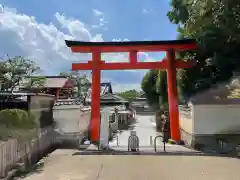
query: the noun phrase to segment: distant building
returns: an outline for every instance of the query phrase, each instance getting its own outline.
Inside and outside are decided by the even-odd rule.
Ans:
[[[136,111],[145,111],[150,109],[148,105],[147,98],[145,97],[145,93],[143,92],[139,94],[139,96],[132,100],[131,105],[135,110],[136,108]]]
[[[123,98],[115,94],[114,94],[109,93],[105,94],[100,97],[100,101],[101,105],[105,106],[103,105],[109,106],[120,105],[129,104],[129,102]]]
[[[111,106],[123,104],[129,104],[129,101],[128,101],[121,97],[115,94],[113,94],[111,83],[110,82],[108,83],[101,83],[101,85],[100,100],[101,106],[106,106],[104,105]],[[92,93],[92,89],[90,88],[89,87],[87,94],[85,98],[85,102],[86,104],[90,104],[92,100],[92,96],[91,98]]]
[[[46,79],[45,80],[45,81],[41,87],[33,87],[32,86],[31,91],[40,92],[38,91],[43,92],[48,94],[55,95],[56,97],[56,99],[63,98],[61,99],[66,99],[71,97],[72,92],[74,89],[74,82],[69,78],[65,76],[40,76]],[[26,90],[26,88],[19,88],[22,90]]]

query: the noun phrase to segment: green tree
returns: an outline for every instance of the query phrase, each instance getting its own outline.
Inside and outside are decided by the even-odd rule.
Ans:
[[[177,77],[179,92],[179,97],[184,100],[186,100],[191,96],[201,91],[209,88],[213,85],[227,80],[232,76],[234,71],[240,71],[240,61],[238,61],[240,54],[239,50],[240,46],[240,1],[226,0],[221,1],[217,0],[205,0],[201,1],[185,0],[171,0],[171,10],[167,13],[168,17],[171,22],[178,25],[178,30],[179,34],[177,39],[194,38],[198,41],[199,47],[196,51],[188,52],[182,52],[177,54],[177,58],[184,59],[195,60],[197,65],[189,69],[182,69],[177,71]],[[143,79],[142,84],[143,91],[148,95],[148,100],[154,104],[159,94],[160,104],[164,104],[167,100],[166,87],[166,76],[162,70],[158,74],[153,71],[149,71]],[[154,81],[157,77],[156,86],[156,92]]]
[[[26,77],[27,79],[26,83],[24,83],[24,87],[27,89],[31,89],[32,87],[37,88],[45,87],[44,86],[44,84],[46,80],[46,77],[40,76],[33,76],[29,77]]]
[[[182,95],[186,98],[198,92],[208,88],[213,84],[228,80],[232,76],[234,71],[239,71],[240,65],[238,58],[240,54],[238,50],[240,46],[240,2],[231,0],[225,0],[221,1],[217,0],[205,0],[196,2],[191,0],[182,1],[180,0],[171,0],[171,10],[168,14],[169,19],[171,22],[179,25],[178,29],[180,38],[196,38],[200,47],[196,52],[179,54],[180,57],[190,59],[197,61],[197,65],[191,69],[186,69],[179,71],[178,76],[179,83]]]
[[[27,76],[27,77],[38,74],[40,71],[40,67],[37,66],[34,61],[27,59],[21,56],[16,56],[12,58],[8,57],[8,59],[7,60],[3,60],[0,65],[0,76],[2,81],[1,84],[1,89],[4,90],[11,90],[11,91],[22,83],[25,77]]]
[[[158,70],[156,85],[156,90],[159,95],[159,104],[161,108],[166,109],[168,108],[168,95],[167,78],[167,72],[164,70]]]
[[[138,92],[135,90],[129,90],[127,91],[118,93],[118,95],[125,99],[129,101],[131,101],[137,97],[138,96]]]
[[[0,111],[0,140],[6,140],[9,138],[17,138],[31,137],[36,134],[37,123],[36,123],[34,115],[24,110],[18,109],[6,109]]]
[[[159,92],[158,94],[156,86],[157,80],[158,70],[152,70],[148,71],[142,80],[141,85],[142,90],[145,92],[145,95],[147,99],[150,106],[155,109],[159,108]]]
[[[5,74],[9,71],[7,70],[4,62],[0,62],[0,90],[4,89],[2,88],[6,80]]]

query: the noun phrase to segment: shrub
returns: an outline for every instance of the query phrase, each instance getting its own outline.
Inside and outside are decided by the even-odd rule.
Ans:
[[[0,126],[3,126],[10,129],[14,128],[21,129],[34,129],[36,126],[35,118],[33,114],[32,113],[28,113],[27,111],[19,109],[6,109],[0,111]]]
[[[24,142],[24,141],[29,140],[37,136],[37,125],[35,121],[34,115],[32,113],[28,113],[27,111],[19,109],[6,109],[1,111],[0,112],[0,141],[5,141],[9,139],[10,138],[16,138]]]

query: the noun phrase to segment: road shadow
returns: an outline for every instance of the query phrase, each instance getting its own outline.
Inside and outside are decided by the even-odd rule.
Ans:
[[[158,152],[150,151],[145,151],[133,152],[121,150],[115,150],[111,149],[109,150],[102,151],[94,150],[88,150],[76,152],[72,154],[72,156],[81,155],[127,155],[131,156],[135,155],[146,156],[206,156],[222,157],[233,158],[237,158],[236,156],[229,154],[218,154],[214,153],[198,152],[188,152],[176,151],[172,152],[156,151]]]

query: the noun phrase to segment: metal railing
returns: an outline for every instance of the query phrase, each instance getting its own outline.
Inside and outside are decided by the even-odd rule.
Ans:
[[[156,153],[157,151],[157,147],[156,142],[158,138],[162,138],[162,140],[164,147],[164,152],[166,152],[166,148],[165,144],[164,137],[160,135],[159,135],[155,137],[154,140],[154,149]]]

